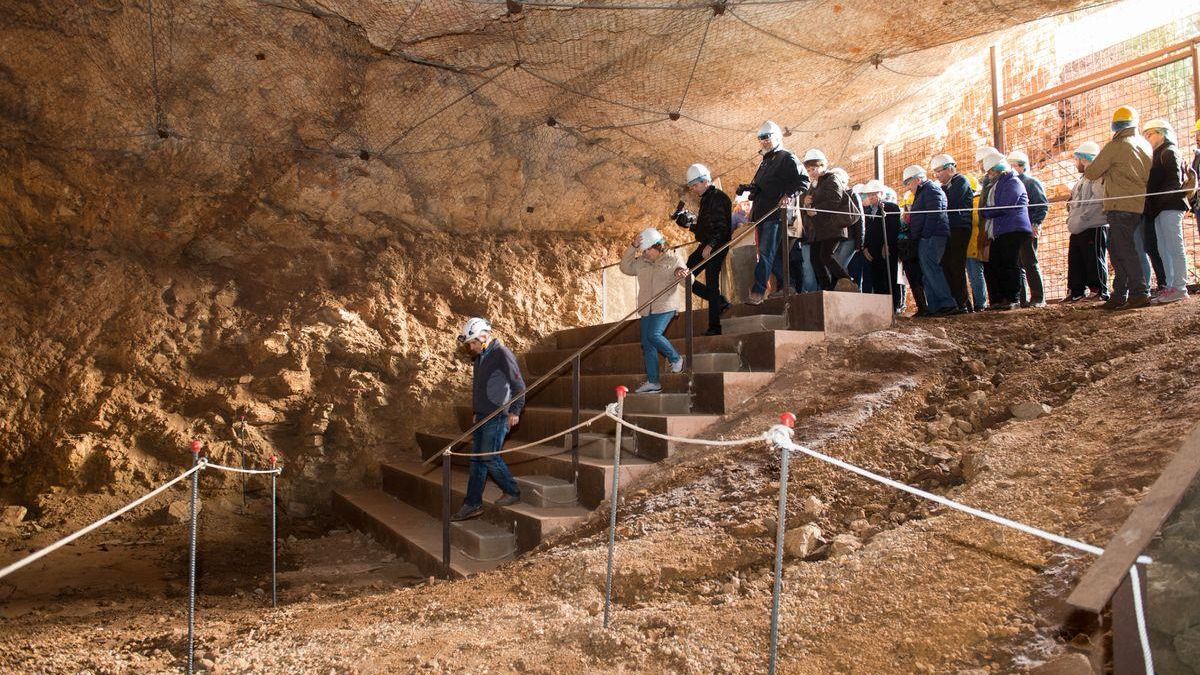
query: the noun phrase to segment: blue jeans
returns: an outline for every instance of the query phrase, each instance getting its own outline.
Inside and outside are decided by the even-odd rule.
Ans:
[[[988,304],[985,275],[982,261],[972,258],[966,258],[966,264],[967,276],[970,286],[973,303],[973,307],[976,311],[980,311],[986,308]]]
[[[802,292],[816,292],[821,290],[819,285],[816,280],[815,269],[813,265],[813,258],[812,245],[807,243],[802,245],[802,253],[804,262],[803,269]]]
[[[492,455],[478,458],[471,457],[468,485],[464,505],[473,508],[481,505],[487,478],[491,477],[506,495],[520,495],[520,490],[508,467],[500,455]],[[497,452],[501,449],[508,432],[508,416],[502,413],[473,432],[473,453]],[[477,415],[475,419],[477,421],[483,416]]]
[[[861,288],[863,284],[864,263],[865,259],[860,255],[855,247],[855,243],[851,238],[840,242],[835,249],[834,256],[846,271],[852,281]],[[866,290],[862,292],[870,292]]]
[[[948,308],[953,308],[957,306],[950,290],[941,266],[941,261],[946,247],[948,236],[936,236],[919,239],[918,250],[918,255],[922,271],[922,278],[928,311],[932,313]]]
[[[1145,223],[1140,220],[1134,231],[1134,248],[1142,270],[1143,275],[1148,285],[1151,284],[1153,271],[1151,261],[1145,246],[1145,235],[1144,237]]]
[[[752,292],[765,295],[769,278],[772,273],[776,277],[778,290],[783,290],[783,262],[780,253],[781,245],[780,220],[776,218],[759,223],[757,227],[758,245],[758,260],[755,268],[754,281]]]
[[[1183,235],[1183,222],[1184,210],[1165,210],[1156,215],[1154,222],[1158,248],[1165,272],[1164,277],[1167,287],[1176,290],[1186,289],[1188,277],[1188,267]]]
[[[676,316],[676,311],[671,311],[648,315],[641,318],[639,323],[641,342],[644,356],[647,379],[650,383],[659,384],[659,355],[660,351],[671,362],[677,361],[681,357],[664,335],[665,330],[670,322]]]

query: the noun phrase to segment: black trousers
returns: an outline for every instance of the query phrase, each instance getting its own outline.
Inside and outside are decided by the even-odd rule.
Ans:
[[[692,292],[708,302],[709,329],[720,329],[720,317],[722,309],[728,301],[720,292],[720,276],[728,248],[713,257],[702,267],[696,271],[695,280],[692,284]],[[686,265],[690,269],[703,260],[703,246],[698,246],[696,250],[689,256]],[[702,272],[704,276],[704,283],[699,280]]]
[[[874,259],[867,261],[863,258],[867,268],[864,278],[864,286],[870,289],[863,291],[883,295],[892,294],[894,303],[898,303],[899,289],[897,281],[897,274],[898,262],[894,254],[888,258],[884,258],[881,251],[874,251],[870,253]]]
[[[913,295],[915,304],[920,312],[926,312],[927,306],[923,286],[923,279],[919,259],[915,257],[909,260],[905,260],[901,262],[906,277]],[[902,309],[904,304],[902,296],[896,309]]]
[[[1070,235],[1068,253],[1068,292],[1071,297],[1083,296],[1089,288],[1103,296],[1109,296],[1107,255],[1108,243],[1108,227],[1098,227],[1088,229],[1081,233]]]
[[[996,276],[997,294],[998,301],[994,304],[1009,304],[1014,303],[1018,300],[1021,285],[1020,276],[1020,253],[1027,240],[1032,238],[1032,234],[1025,232],[1013,232],[1001,235],[993,240],[991,247],[990,261]]]
[[[1163,289],[1167,287],[1165,270],[1157,243],[1157,236],[1154,219],[1147,217],[1143,213],[1143,241],[1146,252],[1150,259],[1156,283],[1154,287],[1158,289]]]
[[[834,252],[840,240],[836,239],[813,242],[812,248],[814,263],[814,270],[818,284],[822,289],[827,291],[832,290],[838,280],[849,277],[848,273],[836,259]]]
[[[805,263],[803,258],[802,241],[798,238],[789,238],[788,255],[787,261],[789,266],[790,283],[797,294],[803,292],[804,276],[804,267]]]
[[[1037,257],[1038,238],[1031,235],[1023,244],[1019,254],[1019,269],[1020,284],[1019,293],[1021,302],[1037,303],[1044,300],[1043,278],[1041,273],[1039,261]],[[1026,291],[1026,285],[1028,285],[1028,295]]]
[[[968,287],[966,273],[966,254],[971,235],[971,227],[962,228],[951,228],[946,248],[942,258],[941,265],[953,298],[959,308],[969,307]]]

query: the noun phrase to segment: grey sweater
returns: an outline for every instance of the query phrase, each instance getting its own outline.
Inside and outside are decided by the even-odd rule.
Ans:
[[[1105,197],[1104,186],[1100,180],[1090,180],[1082,176],[1072,189],[1071,195],[1067,207],[1068,211],[1067,226],[1070,234],[1080,234],[1089,229],[1107,226],[1107,221],[1103,202],[1089,200],[1097,200]]]

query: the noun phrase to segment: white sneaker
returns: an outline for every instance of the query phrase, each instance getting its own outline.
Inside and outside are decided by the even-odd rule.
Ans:
[[[679,373],[683,371],[684,367],[684,360],[682,356],[677,359],[677,360],[670,362],[670,369],[672,373]]]
[[[661,384],[645,382],[635,389],[635,394],[661,393],[662,389]]]

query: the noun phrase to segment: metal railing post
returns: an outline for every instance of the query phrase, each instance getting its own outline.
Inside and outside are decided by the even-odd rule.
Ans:
[[[694,338],[693,295],[691,287],[692,283],[689,282],[685,298],[685,366],[688,379],[688,393],[691,394],[692,390],[694,351]]]
[[[581,356],[576,354],[572,366],[572,404],[571,423],[572,427],[578,426],[580,422],[581,398]],[[578,428],[571,432],[572,467],[573,483],[577,483],[579,474],[579,444],[580,432]]]
[[[615,533],[620,476],[620,463],[622,447],[622,433],[623,425],[618,421],[616,425],[612,483],[610,501],[610,514],[607,561],[605,600],[603,618],[603,625],[606,630],[610,623],[615,544]],[[628,389],[619,385],[616,389],[617,401],[616,410],[618,419],[623,419],[623,405]]]
[[[190,503],[189,542],[189,584],[187,628],[188,632],[187,673],[191,675],[194,671],[195,605],[196,571],[197,515],[198,484],[200,471],[196,471],[192,476]],[[192,440],[191,445],[191,451],[193,455],[193,467],[199,464],[202,445],[199,440]]]
[[[788,211],[781,209],[780,226],[780,235],[781,247],[780,254],[783,288],[780,289],[785,297],[790,294],[791,290],[790,271],[790,253],[787,228],[787,223]]]
[[[451,579],[451,548],[450,544],[451,514],[451,466],[452,456],[444,452],[442,456],[443,462],[442,527],[442,558],[444,578]]]
[[[272,608],[277,607],[277,491],[277,473],[271,474],[271,500],[272,504],[271,521],[271,559],[272,581]],[[272,469],[277,468],[277,457],[273,455],[270,459]]]
[[[770,625],[770,638],[768,674],[775,675],[777,666],[778,639],[782,588],[784,541],[786,528],[788,471],[790,456],[789,450],[786,446],[778,447],[781,452],[780,486],[776,533],[773,591]],[[782,423],[790,428],[794,427],[796,417],[790,413],[784,413],[780,418]]]

